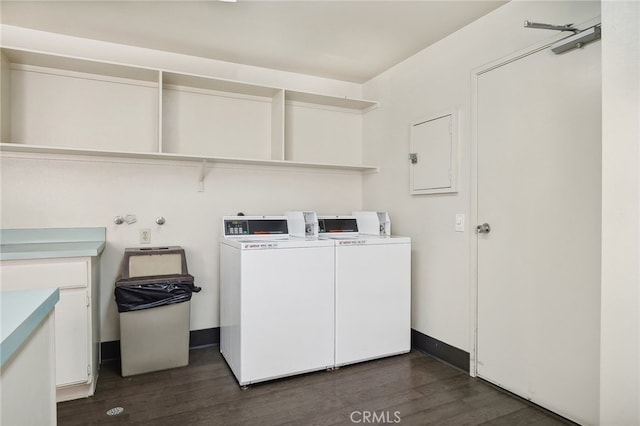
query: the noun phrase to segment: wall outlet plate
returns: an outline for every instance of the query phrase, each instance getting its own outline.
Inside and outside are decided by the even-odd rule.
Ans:
[[[140,245],[141,244],[150,244],[151,242],[151,230],[147,228],[143,229],[140,229],[139,238]]]

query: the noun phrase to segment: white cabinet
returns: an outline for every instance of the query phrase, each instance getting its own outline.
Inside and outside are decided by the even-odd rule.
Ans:
[[[0,271],[3,290],[24,290],[56,287],[60,289],[60,299],[55,308],[55,339],[57,400],[61,401],[89,396],[94,393],[99,363],[99,337],[98,262],[96,257],[81,257],[75,258],[13,260],[0,261]]]
[[[2,48],[2,150],[9,151],[71,153],[185,160],[322,167],[375,171],[376,167],[361,165],[363,114],[378,106],[378,102],[323,95],[168,71],[92,61]]]

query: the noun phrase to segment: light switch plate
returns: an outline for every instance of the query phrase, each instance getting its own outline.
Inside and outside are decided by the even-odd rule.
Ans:
[[[455,231],[458,232],[464,232],[465,228],[465,215],[463,214],[456,214],[455,219]]]

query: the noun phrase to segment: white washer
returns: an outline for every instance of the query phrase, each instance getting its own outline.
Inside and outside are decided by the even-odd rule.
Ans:
[[[409,237],[359,235],[355,216],[319,216],[320,238],[335,241],[335,290],[336,294],[335,329],[335,365],[339,366],[409,352],[411,347],[411,241]]]
[[[276,378],[329,368],[334,365],[334,271],[333,267],[334,253],[333,243],[325,240],[309,240],[288,238],[287,217],[232,216],[223,218],[224,237],[220,238],[220,301],[221,331],[220,350],[241,386]]]

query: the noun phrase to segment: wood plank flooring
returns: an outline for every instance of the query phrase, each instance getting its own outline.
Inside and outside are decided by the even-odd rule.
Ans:
[[[454,368],[417,351],[407,354],[343,367],[333,371],[324,371],[252,385],[246,390],[241,389],[221,355],[218,346],[190,350],[190,365],[186,367],[122,378],[118,361],[102,364],[96,392],[93,397],[58,404],[58,425],[75,425],[131,424],[138,425],[347,425],[362,424],[441,425],[564,425],[572,423],[501,391]],[[124,407],[124,412],[116,416],[107,416],[106,411],[115,407]]]

